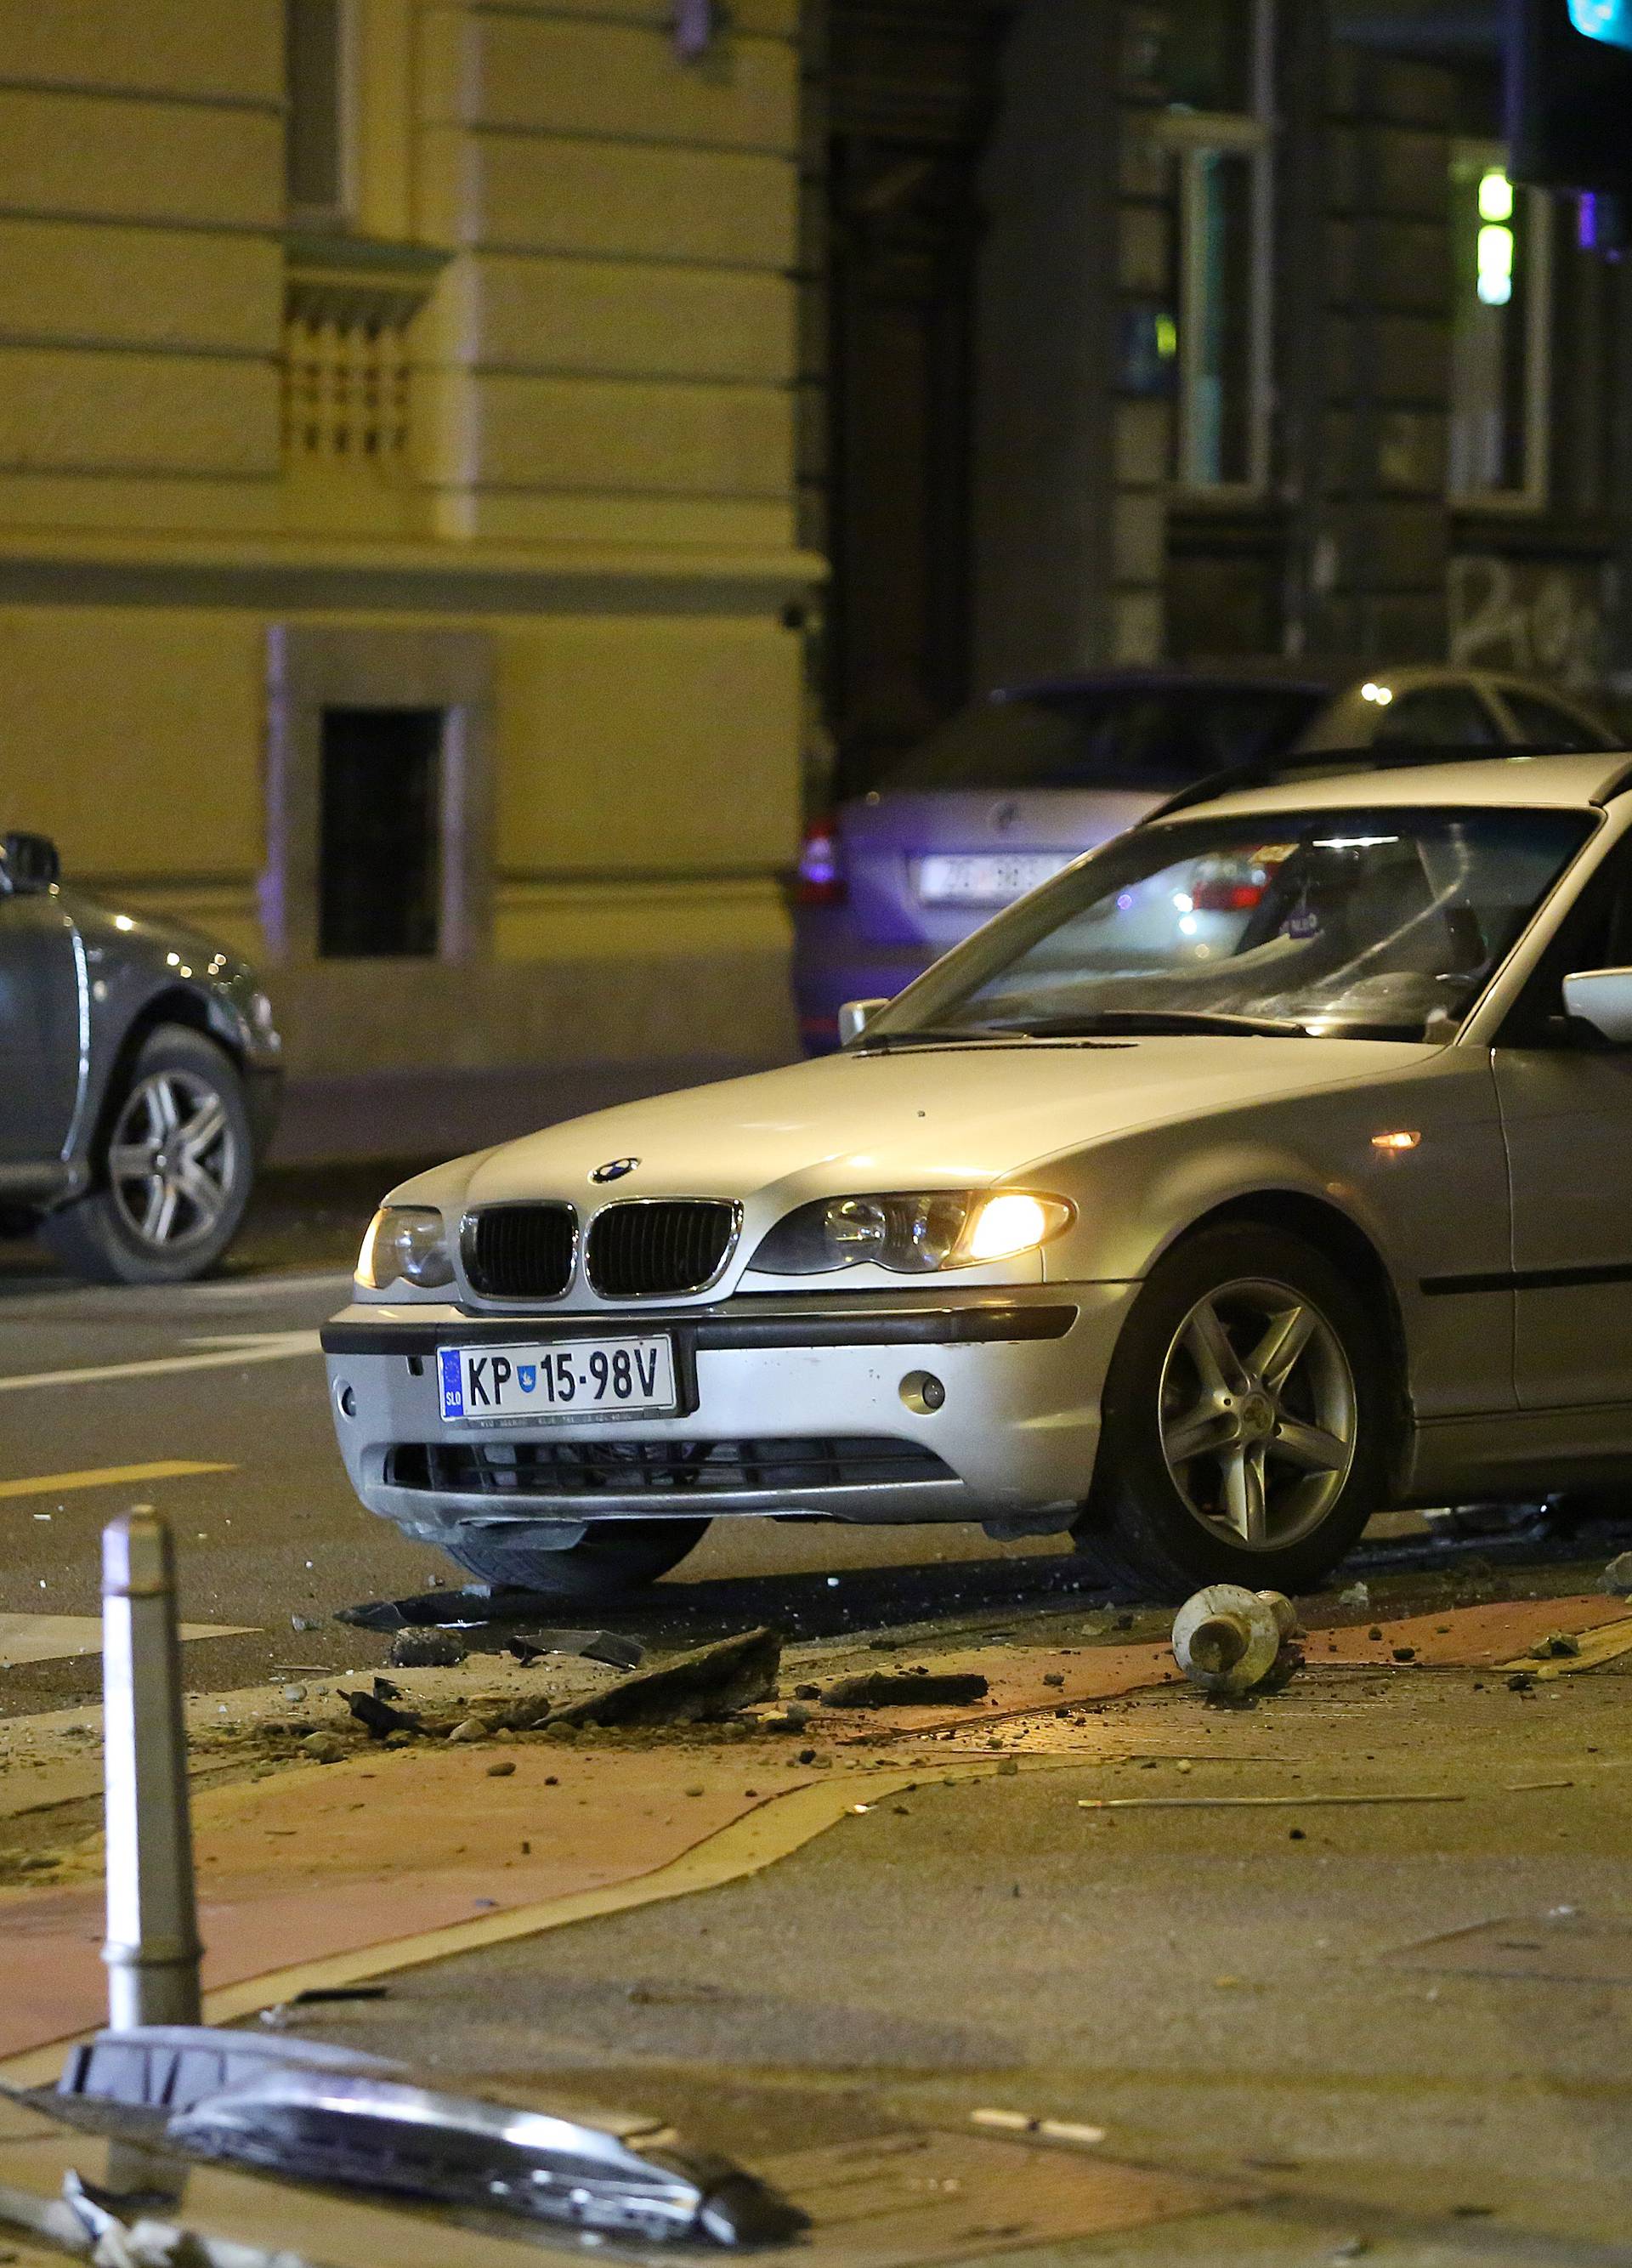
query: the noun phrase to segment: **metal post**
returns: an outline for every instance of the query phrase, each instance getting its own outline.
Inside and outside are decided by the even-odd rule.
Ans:
[[[144,1511],[131,1511],[109,1522],[103,1534],[104,1695],[107,1931],[103,1958],[108,1966],[109,2026],[116,2031],[152,2024],[196,2024],[201,2017],[200,1968],[172,1538],[165,1521]]]

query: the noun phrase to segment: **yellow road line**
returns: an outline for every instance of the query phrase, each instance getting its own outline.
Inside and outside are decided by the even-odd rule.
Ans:
[[[894,1792],[990,1777],[1000,1770],[998,1758],[946,1766],[942,1763],[882,1771],[839,1771],[769,1800],[645,1875],[522,1907],[494,1912],[402,1939],[313,1960],[216,1989],[204,1995],[204,2021],[210,2024],[227,2024],[309,1991],[368,1982],[449,1957],[723,1885],[754,1874],[839,1822],[864,1795],[870,1804]],[[58,2077],[69,2038],[0,2059],[0,2083],[15,2088],[49,2084]],[[1022,1772],[1081,1765],[1079,1757],[1019,1759]]]
[[[184,1460],[165,1460],[143,1463],[94,1469],[0,1482],[0,1498],[18,1498],[232,1471],[238,1469],[234,1464]]]

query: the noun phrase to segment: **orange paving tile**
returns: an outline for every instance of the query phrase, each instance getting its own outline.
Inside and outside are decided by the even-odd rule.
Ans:
[[[812,1771],[730,1750],[720,1756],[665,1749],[581,1753],[566,1745],[374,1754],[195,1795],[195,1815],[206,1988],[238,1982],[299,1962],[406,1938],[496,1909],[518,1907],[633,1878],[661,1867],[769,1798],[810,1781]],[[76,1887],[0,1892],[0,2056],[66,2036],[98,2021],[107,2000],[100,1881]],[[513,1776],[489,1778],[488,1765],[513,1760]]]

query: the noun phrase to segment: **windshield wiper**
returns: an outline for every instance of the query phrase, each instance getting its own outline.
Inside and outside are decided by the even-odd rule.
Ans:
[[[1181,1035],[1195,1033],[1239,1036],[1309,1037],[1306,1027],[1301,1022],[1217,1012],[1146,1009],[1105,1009],[1080,1016],[1059,1016],[1029,1020],[1023,1025],[996,1028],[1033,1039],[1087,1037],[1114,1034],[1139,1036]]]
[[[1029,1035],[1020,1030],[930,1028],[878,1034],[875,1036],[864,1029],[858,1041],[853,1043],[855,1052],[887,1052],[920,1046],[1012,1044],[1024,1042]]]

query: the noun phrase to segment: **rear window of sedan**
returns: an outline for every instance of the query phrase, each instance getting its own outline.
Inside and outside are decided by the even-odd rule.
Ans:
[[[1307,687],[1263,686],[1155,685],[1069,688],[992,699],[963,711],[908,754],[881,784],[885,789],[917,792],[1120,787],[1171,792],[1217,771],[1283,752],[1323,704],[1324,696]]]

